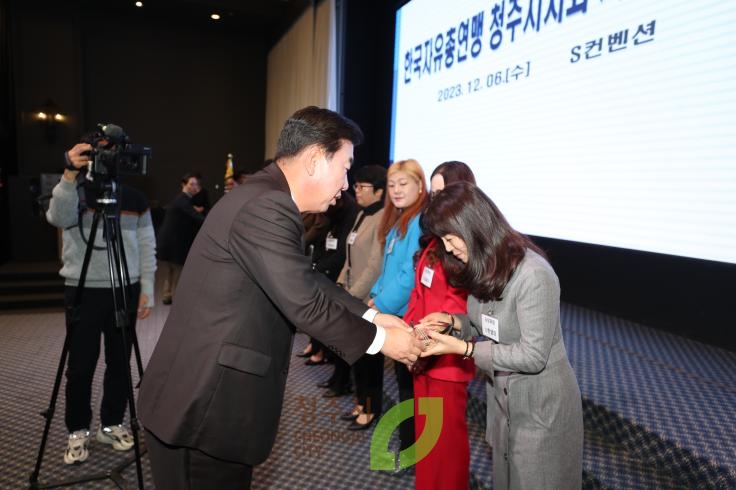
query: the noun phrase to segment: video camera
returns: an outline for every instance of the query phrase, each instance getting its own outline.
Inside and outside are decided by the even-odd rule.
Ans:
[[[148,170],[148,160],[152,155],[152,149],[147,146],[129,143],[129,138],[121,127],[113,124],[99,124],[94,132],[81,140],[93,146],[93,150],[88,152],[91,163],[88,169],[88,175],[93,180],[97,177],[103,179],[115,179],[119,174],[132,175],[146,175]]]

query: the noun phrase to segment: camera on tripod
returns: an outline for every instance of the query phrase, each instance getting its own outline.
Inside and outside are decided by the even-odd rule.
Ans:
[[[120,175],[146,175],[148,170],[148,160],[152,155],[152,149],[148,146],[130,143],[127,135],[121,127],[113,124],[98,124],[97,129],[90,135],[82,140],[94,147],[88,154],[91,162],[88,169],[89,180],[106,180],[113,179]]]

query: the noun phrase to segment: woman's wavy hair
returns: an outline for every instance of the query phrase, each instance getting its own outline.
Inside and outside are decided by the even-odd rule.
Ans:
[[[437,175],[442,175],[445,185],[461,181],[475,184],[476,182],[474,174],[468,165],[463,162],[457,161],[447,161],[440,164],[432,173],[429,181]],[[422,228],[422,234],[419,241],[420,247],[414,257],[414,263],[417,264],[420,259],[423,252],[436,237],[432,234],[427,232],[423,224],[423,215],[420,219],[420,224]],[[426,262],[430,266],[438,262],[441,249],[437,247],[433,247],[427,251]]]
[[[397,209],[392,202],[387,191],[385,196],[384,213],[378,229],[379,236],[381,243],[385,245],[386,238],[392,227],[397,226],[397,234],[399,238],[405,236],[410,221],[425,208],[429,198],[429,194],[427,188],[425,175],[421,166],[415,159],[409,159],[396,162],[389,166],[387,173],[387,180],[393,175],[400,171],[402,171],[406,173],[419,184],[421,192],[416,202],[402,210]]]
[[[432,199],[423,216],[423,224],[428,232],[438,237],[442,237],[449,234],[456,235],[466,243],[468,262],[464,264],[450,253],[441,254],[440,258],[452,286],[464,288],[481,301],[498,300],[518,265],[524,257],[527,249],[531,249],[543,256],[546,255],[528,237],[514,230],[492,200],[476,186],[467,182],[458,182],[449,185]]]

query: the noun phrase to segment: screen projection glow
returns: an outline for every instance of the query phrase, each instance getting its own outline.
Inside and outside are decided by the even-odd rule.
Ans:
[[[428,174],[442,161],[461,160],[471,165],[481,188],[493,199],[515,228],[526,234],[731,263],[736,262],[736,2],[721,0],[571,0],[475,1],[413,0],[397,11],[392,124],[391,159],[417,158]]]

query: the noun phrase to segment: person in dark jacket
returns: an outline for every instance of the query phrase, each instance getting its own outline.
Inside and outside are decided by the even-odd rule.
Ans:
[[[325,274],[331,281],[336,282],[344,263],[348,237],[358,212],[358,207],[352,195],[343,190],[341,198],[324,213],[329,220],[330,226],[326,235],[319,245],[315,249],[313,259],[314,269]],[[352,393],[350,377],[350,365],[326,349],[321,349],[325,359],[331,360],[336,366],[329,380],[317,385],[329,389],[323,396],[327,398],[342,396]],[[323,346],[313,338],[311,343],[318,349]]]
[[[155,487],[159,490],[202,489],[243,490],[251,487],[253,467],[264,462],[272,450],[278,430],[296,328],[317,339],[350,364],[365,354],[382,354],[412,365],[421,351],[421,344],[402,319],[369,308],[312,267],[304,252],[302,212],[324,213],[348,187],[347,173],[352,163],[354,145],[362,141],[362,132],[354,122],[332,111],[311,106],[297,111],[286,121],[278,139],[276,161],[221,198],[208,215],[195,240],[183,270],[177,296],[147,366],[138,397],[138,416],[145,430],[145,440]]]
[[[193,205],[192,198],[201,192],[201,183],[197,175],[189,173],[184,175],[181,180],[181,192],[167,206],[165,214],[157,240],[158,257],[164,280],[162,296],[163,304],[171,304],[182,268],[195,237],[204,219],[203,209]]]

